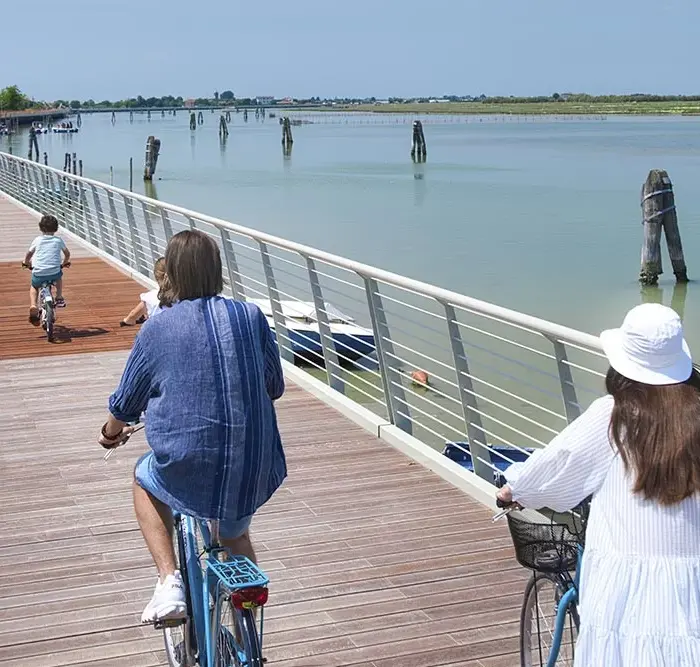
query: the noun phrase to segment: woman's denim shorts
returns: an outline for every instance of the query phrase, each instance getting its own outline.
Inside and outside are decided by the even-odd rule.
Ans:
[[[154,477],[151,471],[150,460],[154,456],[153,452],[148,452],[138,460],[134,472],[134,477],[139,486],[156,498],[167,504],[166,495],[162,493],[162,488],[160,484]],[[248,530],[252,519],[252,515],[236,520],[227,520],[219,522],[219,534],[222,539],[233,539],[239,537]],[[205,520],[210,520],[204,517],[196,517]]]

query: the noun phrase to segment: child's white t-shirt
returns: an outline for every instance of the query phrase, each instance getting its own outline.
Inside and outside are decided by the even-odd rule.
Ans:
[[[47,234],[36,237],[31,244],[29,249],[35,251],[32,258],[33,274],[38,276],[55,274],[61,270],[62,259],[61,254],[66,247],[64,240],[61,237]]]
[[[146,305],[147,311],[147,315],[149,318],[161,311],[160,302],[158,297],[159,289],[154,289],[140,295],[141,301]]]

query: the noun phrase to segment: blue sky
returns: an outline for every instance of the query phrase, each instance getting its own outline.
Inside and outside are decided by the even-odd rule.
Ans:
[[[36,0],[29,4],[3,1],[0,43],[0,87],[15,83],[36,99],[76,98],[113,99],[141,95],[211,96],[214,90],[232,89],[237,96],[396,96],[458,94],[548,95],[554,92],[629,93],[634,92],[699,93],[697,39],[700,22],[700,0],[423,0],[234,0],[229,2],[202,0]]]

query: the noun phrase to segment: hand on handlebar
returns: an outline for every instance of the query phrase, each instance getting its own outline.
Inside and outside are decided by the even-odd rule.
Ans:
[[[111,450],[126,443],[136,429],[134,426],[124,426],[121,431],[112,437],[112,435],[106,431],[107,423],[102,428],[98,438],[98,442],[103,448]]]

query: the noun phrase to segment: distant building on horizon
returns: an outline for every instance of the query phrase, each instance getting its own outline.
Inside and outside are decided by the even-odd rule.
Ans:
[[[189,98],[184,100],[183,105],[186,108],[193,108],[196,104],[196,100],[193,98]]]
[[[272,96],[257,96],[255,99],[256,104],[259,105],[264,106],[273,104],[275,102],[275,98]]]

